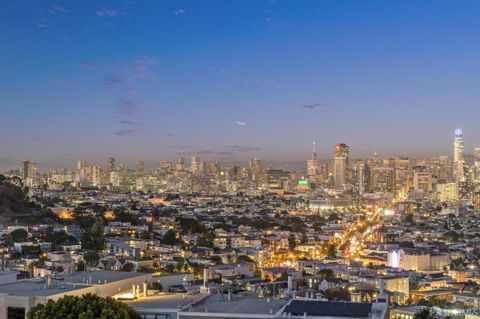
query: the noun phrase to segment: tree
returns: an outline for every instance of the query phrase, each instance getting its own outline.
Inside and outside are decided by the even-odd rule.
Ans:
[[[337,247],[333,244],[329,244],[327,248],[327,257],[333,259],[338,257],[338,252]]]
[[[323,293],[325,297],[326,298],[330,301],[350,301],[350,295],[349,291],[343,288],[327,288]]]
[[[148,240],[151,239],[151,233],[149,232],[150,231],[144,230],[140,232],[139,237],[142,239]]]
[[[95,251],[88,251],[84,253],[84,258],[86,263],[88,264],[92,264],[98,262],[99,258],[100,258],[98,253]]]
[[[334,278],[334,274],[333,270],[329,269],[323,269],[319,271],[318,274],[321,278],[327,279]]]
[[[93,224],[90,231],[93,237],[102,237],[104,232],[105,225],[103,221],[102,220],[98,220],[93,223]]]
[[[428,309],[425,309],[418,312],[414,315],[414,319],[437,319],[438,317],[432,310]]]
[[[254,260],[250,257],[246,255],[241,255],[237,257],[236,262],[237,263],[254,263]]]
[[[27,240],[28,236],[28,232],[23,229],[17,229],[13,231],[9,234],[12,236],[12,239],[15,243],[20,242],[24,242]]]
[[[88,294],[81,297],[75,296],[66,296],[61,298],[56,301],[49,300],[46,304],[39,304],[30,310],[27,315],[27,319],[41,319],[45,318],[58,319],[68,318],[91,319],[97,318],[100,319],[141,319],[141,317],[132,307],[108,297],[106,298],[99,297],[96,295]]]
[[[198,240],[197,242],[197,246],[202,247],[206,247],[213,248],[214,246],[214,238],[215,238],[214,234],[210,233],[206,233],[202,235],[201,235]]]
[[[414,218],[412,213],[409,213],[405,215],[405,222],[409,223],[413,223],[414,222]]]
[[[160,291],[160,293],[163,289],[163,287],[160,282],[153,282],[151,285],[151,289]]]
[[[161,240],[162,243],[168,245],[174,245],[179,242],[178,241],[176,232],[173,230],[168,230],[165,234]]]
[[[130,272],[134,270],[134,265],[132,263],[128,262],[125,264],[124,264],[121,270],[122,271],[126,272]]]
[[[223,264],[222,259],[220,256],[213,256],[209,259],[219,265]]]

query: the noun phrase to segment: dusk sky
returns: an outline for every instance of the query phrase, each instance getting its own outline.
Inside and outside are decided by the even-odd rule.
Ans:
[[[410,156],[452,155],[454,129],[461,126],[465,133],[466,152],[471,154],[475,143],[480,146],[480,1],[308,1],[304,0],[174,1],[90,1],[4,0],[0,10],[0,169],[18,168],[21,160],[37,161],[41,167],[73,167],[79,158],[103,164],[109,155],[129,164],[139,159],[149,163],[175,159],[180,149],[205,159],[244,160],[255,157],[267,160],[306,160],[310,155],[312,141],[316,141],[320,159],[332,157],[334,143],[341,142],[349,144],[352,158],[370,156],[375,150],[384,155],[402,154]]]

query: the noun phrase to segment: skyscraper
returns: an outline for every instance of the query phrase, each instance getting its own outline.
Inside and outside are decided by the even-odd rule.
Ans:
[[[21,170],[22,180],[25,182],[28,177],[29,169],[29,161],[22,161],[21,166]]]
[[[310,176],[315,176],[319,174],[319,163],[316,150],[316,144],[317,143],[313,142],[313,146],[312,155],[311,159],[307,161],[307,175]]]
[[[144,162],[142,161],[137,161],[136,164],[136,171],[140,173],[143,173],[144,171]]]
[[[454,171],[455,179],[457,183],[463,180],[464,176],[464,145],[463,130],[461,129],[456,129],[455,131],[454,146],[454,152],[453,156],[454,160]]]
[[[480,149],[479,147],[475,147],[474,152],[474,173],[475,179],[476,181],[480,181]]]
[[[334,168],[333,172],[335,183],[335,187],[341,187],[346,184],[347,180],[347,174],[349,159],[349,146],[343,143],[340,143],[335,146],[334,157]]]
[[[262,175],[263,171],[263,167],[260,159],[258,159],[254,158],[256,159],[251,159],[249,163],[250,172],[252,180],[257,180]]]
[[[108,157],[107,162],[107,172],[109,172],[109,173],[115,170],[115,158],[113,157]]]
[[[464,162],[464,145],[463,130],[461,129],[457,129],[455,130],[454,147],[454,162]]]
[[[178,159],[175,167],[176,171],[181,171],[185,169],[185,161],[183,151],[182,149],[179,153],[179,157]]]
[[[202,170],[202,164],[203,164],[201,160],[198,156],[192,156],[191,159],[191,167],[190,169],[192,173],[200,173]]]

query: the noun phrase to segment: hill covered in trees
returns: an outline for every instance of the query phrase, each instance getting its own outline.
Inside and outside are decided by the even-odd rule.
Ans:
[[[42,205],[36,203],[27,196],[26,191],[14,183],[13,180],[1,175],[0,176],[0,223],[8,225],[16,222],[24,224],[30,224],[32,225],[41,223],[50,224],[56,222],[56,215],[47,208],[42,207]]]

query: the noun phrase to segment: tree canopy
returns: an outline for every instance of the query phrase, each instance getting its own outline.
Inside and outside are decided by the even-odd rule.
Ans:
[[[134,309],[123,303],[117,301],[111,298],[102,298],[92,294],[88,294],[81,297],[73,296],[65,296],[56,301],[49,300],[45,305],[40,304],[31,309],[27,315],[27,319],[41,319],[45,318],[60,319],[68,318],[89,319],[140,319],[141,317]]]

